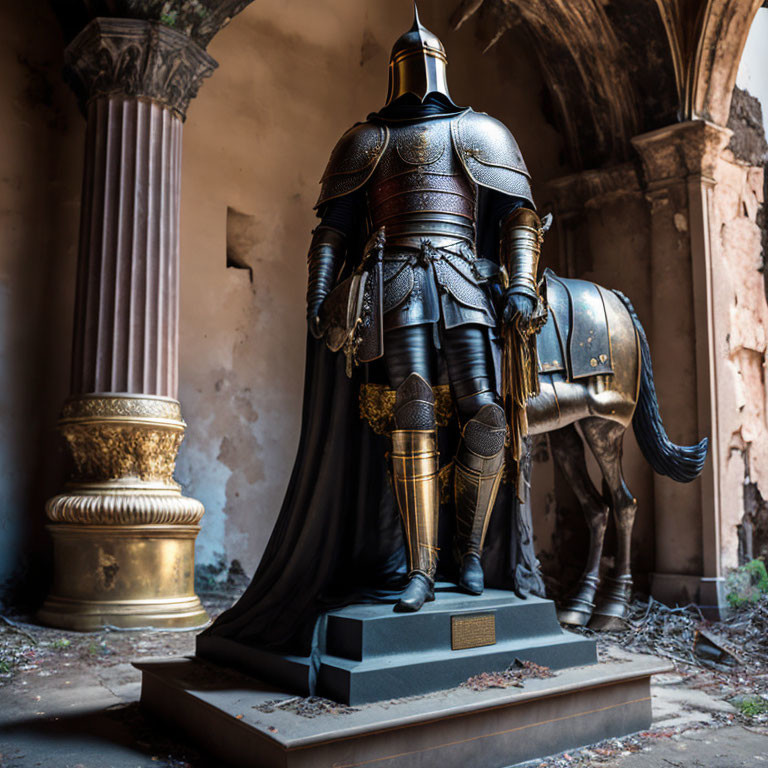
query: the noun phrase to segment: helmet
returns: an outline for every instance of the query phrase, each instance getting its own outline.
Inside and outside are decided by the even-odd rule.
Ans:
[[[416,5],[414,2],[414,21],[412,27],[397,40],[392,49],[389,66],[389,82],[386,106],[390,105],[396,99],[408,93],[412,94],[422,101],[431,93],[439,93],[446,97],[449,102],[453,104],[448,89],[446,76],[447,60],[444,47],[438,37],[424,27],[420,21]]]

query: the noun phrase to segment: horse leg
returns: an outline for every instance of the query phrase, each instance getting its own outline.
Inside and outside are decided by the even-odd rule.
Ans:
[[[599,572],[605,531],[607,526],[609,511],[603,499],[594,486],[587,471],[583,442],[574,426],[571,425],[549,433],[550,446],[554,460],[565,476],[572,488],[584,512],[590,535],[589,551],[585,569],[576,587],[564,601],[558,613],[560,623],[584,626],[589,622],[595,606],[594,601],[599,583]]]
[[[610,497],[617,534],[617,551],[613,573],[603,578],[598,603],[589,627],[596,629],[621,629],[629,615],[633,584],[631,572],[631,539],[637,508],[637,501],[630,492],[625,483],[622,470],[622,452],[625,427],[617,423],[592,417],[582,422],[582,431],[601,469]]]

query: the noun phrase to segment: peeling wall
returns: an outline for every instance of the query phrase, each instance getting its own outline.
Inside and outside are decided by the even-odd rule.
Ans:
[[[768,307],[761,268],[761,232],[755,221],[758,207],[763,203],[763,170],[739,161],[728,150],[718,166],[718,179],[713,202],[716,217],[721,223],[717,247],[712,251],[718,278],[714,294],[715,311],[723,321],[724,330],[716,341],[717,398],[720,411],[721,455],[724,461],[720,491],[721,501],[720,546],[723,568],[728,569],[738,565],[738,529],[745,512],[745,485],[753,484],[759,494],[768,491],[768,419],[765,368],[768,349]]]
[[[720,224],[713,247],[713,267],[720,278],[714,288],[714,313],[725,322],[716,347],[717,400],[721,417],[721,455],[724,461],[720,491],[722,503],[719,525],[722,565],[725,571],[758,556],[768,557],[768,438],[768,389],[766,385],[766,356],[768,352],[768,271],[766,267],[768,240],[768,218],[766,207],[768,156],[768,90],[766,34],[768,30],[768,9],[762,8],[755,17],[740,65],[728,125],[735,133],[717,168],[717,183],[713,200],[714,217]]]

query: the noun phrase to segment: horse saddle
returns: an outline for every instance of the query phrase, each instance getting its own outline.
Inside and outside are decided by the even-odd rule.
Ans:
[[[537,338],[538,366],[540,374],[562,373],[570,381],[596,375],[613,375],[609,324],[604,299],[605,289],[591,282],[575,279],[558,277],[552,270],[546,269],[543,275],[549,312],[547,319]]]

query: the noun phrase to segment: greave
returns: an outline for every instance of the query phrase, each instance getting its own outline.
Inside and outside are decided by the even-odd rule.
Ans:
[[[391,455],[392,471],[395,494],[403,525],[408,553],[410,573],[420,572],[433,581],[437,562],[437,539],[439,500],[438,489],[438,458],[436,430],[395,430],[392,434],[392,450]]]
[[[503,409],[495,404],[489,404],[482,407],[478,413],[466,423],[462,431],[462,437],[454,463],[454,497],[456,512],[456,542],[462,559],[469,554],[481,555],[485,536],[503,472],[506,429]]]
[[[434,578],[437,561],[437,541],[439,502],[437,434],[434,410],[434,396],[431,386],[420,376],[412,374],[398,389],[395,407],[395,428],[391,434],[391,451],[390,455],[394,492],[403,524],[411,575],[417,572],[425,575],[431,582]]]

